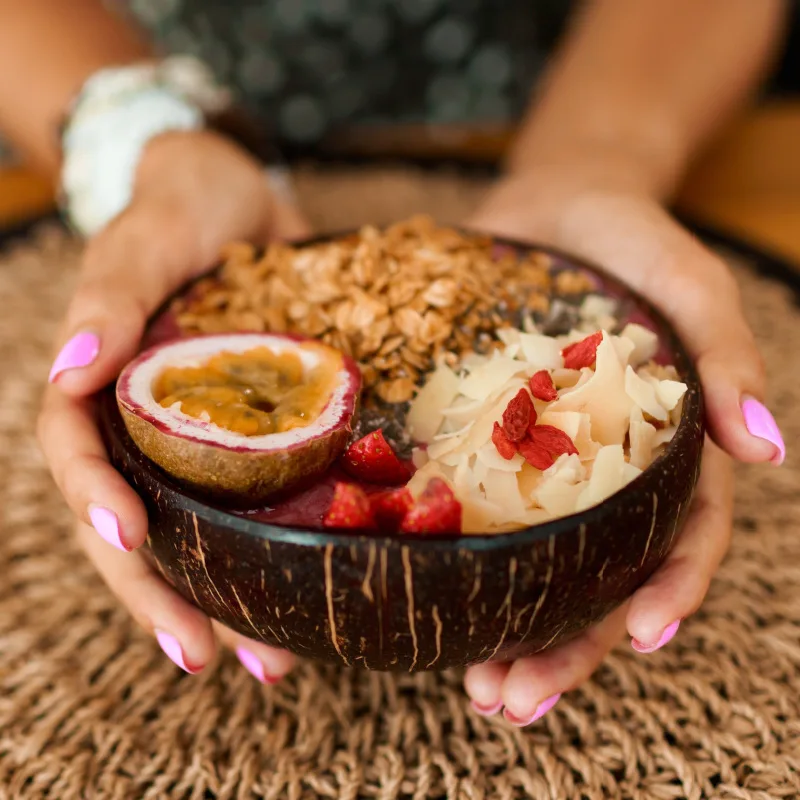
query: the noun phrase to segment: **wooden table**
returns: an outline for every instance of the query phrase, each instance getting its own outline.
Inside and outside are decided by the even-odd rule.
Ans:
[[[694,167],[677,200],[677,209],[688,217],[761,247],[800,265],[800,110],[800,101],[769,103],[742,116]],[[0,172],[0,229],[18,224],[51,210],[53,206],[53,189],[47,181],[22,168],[2,168]],[[480,157],[484,159],[498,156],[490,150],[500,148],[505,140],[503,136],[485,137],[476,145],[482,149]]]

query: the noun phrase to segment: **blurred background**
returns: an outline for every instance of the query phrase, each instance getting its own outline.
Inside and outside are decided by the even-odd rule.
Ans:
[[[504,0],[487,16],[487,4],[433,0],[405,0],[394,4],[378,0],[283,0],[245,4],[245,13],[230,14],[224,4],[176,0],[114,0],[110,4],[132,18],[156,38],[163,50],[201,56],[222,81],[235,85],[243,103],[253,109],[290,164],[333,174],[344,171],[352,181],[366,178],[371,170],[388,168],[397,181],[420,170],[438,175],[484,175],[495,170],[514,134],[515,122],[528,104],[530,87],[565,26],[570,4],[556,0]],[[692,169],[676,200],[676,209],[685,219],[736,237],[800,264],[800,11],[796,2],[782,55],[769,82],[756,103],[732,122]],[[55,210],[53,182],[25,167],[0,140],[0,233],[16,230]]]

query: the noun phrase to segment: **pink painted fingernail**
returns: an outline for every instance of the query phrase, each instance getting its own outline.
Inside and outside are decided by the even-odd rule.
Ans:
[[[279,682],[280,678],[275,678],[266,674],[264,666],[260,659],[250,651],[243,647],[238,647],[235,651],[237,657],[246,670],[257,680],[263,684],[268,685],[272,685]]]
[[[680,625],[681,620],[676,620],[665,628],[659,640],[654,644],[649,645],[632,638],[631,643],[633,649],[640,653],[647,654],[654,652],[668,643],[675,635]]]
[[[55,381],[59,375],[68,370],[88,366],[94,362],[100,350],[100,340],[96,334],[88,332],[81,332],[72,337],[63,347],[53,363],[48,379],[51,383]]]
[[[186,663],[181,645],[175,636],[164,631],[156,629],[154,632],[157,640],[164,653],[179,667],[190,674],[196,674],[202,670],[202,667],[197,668],[191,667]]]
[[[776,447],[776,452],[771,462],[779,467],[783,462],[786,454],[785,444],[778,426],[773,416],[766,406],[754,398],[748,396],[743,398],[741,407],[746,427],[753,436],[768,441]]]
[[[498,713],[503,707],[502,701],[492,706],[483,706],[471,700],[471,705],[474,711],[481,716],[486,717],[491,717]]]
[[[123,542],[121,538],[118,519],[115,513],[108,509],[97,506],[89,507],[89,515],[92,525],[100,536],[107,542],[117,548],[125,552],[132,551]]]
[[[561,697],[561,692],[548,698],[538,705],[531,717],[527,719],[521,719],[516,717],[506,709],[503,713],[505,718],[508,722],[516,727],[525,727],[537,721],[555,706]]]

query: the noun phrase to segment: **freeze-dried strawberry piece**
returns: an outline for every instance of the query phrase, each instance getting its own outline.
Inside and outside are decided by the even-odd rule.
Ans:
[[[498,422],[495,422],[492,437],[492,441],[498,452],[505,460],[511,460],[517,451],[516,443],[512,442]]]
[[[371,495],[369,499],[371,510],[379,528],[386,532],[396,532],[404,519],[413,506],[413,498],[408,488],[404,487],[398,489],[386,491]]]
[[[542,370],[535,373],[531,378],[529,384],[533,397],[542,401],[548,402],[558,399],[558,394],[551,375],[548,370]]]
[[[440,478],[432,478],[428,483],[426,488],[417,499],[403,521],[400,531],[406,533],[452,534],[461,532],[461,524],[462,510],[461,505],[446,482]]]
[[[335,528],[357,529],[374,528],[376,524],[367,494],[360,488],[352,484],[339,482],[335,485],[334,496],[328,511],[324,519],[325,526]]]
[[[595,364],[597,349],[602,341],[603,335],[602,331],[598,331],[580,341],[567,346],[562,351],[562,355],[564,362],[564,367],[568,369],[580,369],[586,367],[591,367]]]
[[[518,445],[519,451],[530,465],[543,471],[552,466],[559,457],[564,454],[578,454],[578,450],[569,436],[559,429],[548,425],[537,425],[529,431],[528,435]]]
[[[536,414],[531,397],[525,389],[521,388],[515,397],[510,400],[503,414],[503,430],[512,442],[518,442],[525,436],[531,423],[532,417],[535,423]]]
[[[387,484],[398,484],[407,482],[410,476],[409,470],[399,459],[391,447],[386,441],[381,430],[368,434],[351,445],[345,453],[341,460],[341,464],[345,471],[357,479],[372,483]]]

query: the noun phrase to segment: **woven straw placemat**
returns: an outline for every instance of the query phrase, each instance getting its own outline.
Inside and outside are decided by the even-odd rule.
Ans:
[[[471,712],[456,675],[387,676],[305,663],[279,688],[262,688],[228,655],[198,678],[182,675],[120,608],[72,541],[69,514],[51,481],[34,438],[35,413],[49,363],[50,343],[74,282],[77,248],[55,227],[45,227],[0,254],[0,798],[108,799],[213,798],[447,800],[621,798],[799,798],[800,792],[800,555],[797,438],[800,431],[799,318],[788,291],[741,264],[736,269],[771,376],[770,402],[789,442],[790,454],[784,469],[743,469],[739,476],[734,543],[703,607],[664,651],[646,657],[620,646],[589,683],[565,697],[556,709],[528,731],[513,729],[500,718],[485,720]],[[421,210],[452,221],[473,206],[482,184],[446,175],[423,177],[408,171],[300,175],[300,194],[314,221],[326,229],[339,229],[368,220],[383,222]]]

